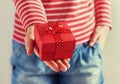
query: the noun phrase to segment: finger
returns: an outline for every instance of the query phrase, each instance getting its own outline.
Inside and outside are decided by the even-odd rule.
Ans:
[[[34,41],[27,36],[25,38],[25,46],[27,53],[29,56],[32,55],[34,48]]]
[[[94,33],[90,41],[89,46],[93,46],[96,42],[98,40],[99,36],[97,33]]]
[[[68,71],[67,70],[67,68],[65,64],[63,64],[61,60],[57,60],[56,62],[58,65],[60,70],[64,72]]]
[[[67,61],[70,62],[70,58],[68,58]]]
[[[38,48],[35,46],[34,47],[34,51],[37,57],[40,57],[39,54]]]
[[[67,59],[63,59],[65,60],[62,60],[63,64],[65,64],[68,70],[70,67],[70,65],[68,60]]]
[[[56,61],[44,61],[45,64],[54,71],[57,72],[59,72],[59,66],[57,65],[58,64],[54,62]]]

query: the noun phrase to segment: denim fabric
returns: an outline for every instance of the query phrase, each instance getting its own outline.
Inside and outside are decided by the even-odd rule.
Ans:
[[[53,71],[47,66],[34,54],[31,56],[27,56],[26,50],[24,45],[20,44],[13,40],[13,50],[11,59],[12,71],[12,84],[104,84],[103,72],[102,65],[102,59],[101,54],[102,56],[100,45],[99,47],[99,43],[97,43],[92,47],[88,46],[88,42],[85,43],[77,46],[74,51],[73,57],[72,57],[70,62],[71,66],[69,70],[66,72],[62,72],[56,73]]]

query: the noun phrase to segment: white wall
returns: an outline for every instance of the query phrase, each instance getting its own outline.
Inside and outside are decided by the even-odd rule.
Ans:
[[[104,53],[104,65],[106,80],[107,84],[120,84],[120,0],[112,0],[112,11],[113,15],[112,13],[113,19],[113,29],[110,33],[107,41]]]
[[[9,60],[11,53],[11,40],[12,36],[13,24],[12,26],[13,22],[13,14],[14,12],[12,4],[12,0],[0,0],[0,84],[10,84],[11,70],[11,69],[10,65]]]
[[[113,23],[113,29],[110,33],[108,38],[107,41],[104,53],[103,61],[104,65],[104,69],[106,81],[106,84],[120,84],[120,53],[120,36],[119,32],[120,34],[120,0],[114,0],[112,1]],[[0,0],[0,31],[0,62],[0,84],[12,84],[10,83],[11,73],[11,69],[9,61],[11,53],[11,41],[12,35],[13,23],[13,19],[14,9],[12,4],[12,0]]]

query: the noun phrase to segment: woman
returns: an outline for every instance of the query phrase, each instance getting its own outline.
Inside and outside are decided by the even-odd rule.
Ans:
[[[102,67],[101,50],[102,50],[104,46],[105,40],[109,31],[111,28],[111,5],[110,0],[93,0],[95,1],[89,0],[13,0],[14,5],[16,10],[15,13],[14,36],[13,34],[13,54],[11,59],[11,63],[13,67],[12,82],[12,84],[104,84],[104,81]],[[37,23],[43,23],[47,24],[49,22],[58,22],[60,21],[64,21],[68,23],[69,27],[71,30],[76,39],[76,47],[74,51],[73,56],[71,59],[58,60],[46,61],[43,62],[39,60],[39,57],[38,52],[33,53],[35,48],[34,43],[34,25]]]

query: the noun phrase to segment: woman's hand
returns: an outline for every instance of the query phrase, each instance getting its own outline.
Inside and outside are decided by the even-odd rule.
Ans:
[[[96,42],[99,42],[100,45],[103,50],[104,46],[104,45],[108,34],[110,30],[111,29],[107,26],[98,26],[94,32],[93,33],[92,37],[90,41],[89,46],[93,46]]]
[[[25,38],[25,45],[27,53],[29,56],[33,54],[34,51],[35,53],[38,57],[40,57],[34,44],[34,25],[31,25],[27,30]],[[70,59],[64,59],[62,60],[56,60],[48,61],[44,61],[45,64],[54,71],[57,72],[61,71],[66,72],[68,68],[69,69],[70,68],[70,64],[69,63]]]

